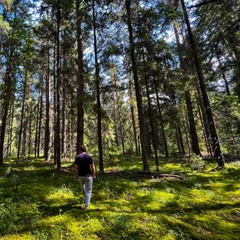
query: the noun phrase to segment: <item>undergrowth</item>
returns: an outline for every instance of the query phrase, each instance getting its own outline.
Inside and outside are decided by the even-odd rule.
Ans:
[[[216,165],[206,160],[199,163],[205,167],[194,168],[198,162],[194,161],[187,162],[168,159],[160,159],[160,169],[162,173],[176,174],[181,175],[182,179],[176,178],[143,176],[138,174],[142,168],[142,163],[140,157],[128,156],[114,156],[114,164],[105,166],[105,173],[99,173],[97,179],[94,184],[91,204],[87,213],[81,210],[83,199],[78,182],[73,178],[72,161],[67,161],[62,163],[64,171],[57,172],[54,165],[40,160],[32,159],[28,161],[20,162],[18,166],[13,163],[4,165],[0,170],[0,239],[6,240],[21,239],[57,240],[62,239],[105,239],[134,239],[138,240],[153,239],[173,240],[178,239],[235,240],[239,239],[240,231],[239,227],[240,221],[240,175],[239,162],[228,162],[225,169],[221,171],[212,171]],[[155,172],[154,160],[150,162],[151,170]]]

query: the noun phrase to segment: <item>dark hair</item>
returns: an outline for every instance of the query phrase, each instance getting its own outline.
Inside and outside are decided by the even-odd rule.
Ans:
[[[82,152],[86,152],[86,147],[82,145],[80,147],[80,151]]]

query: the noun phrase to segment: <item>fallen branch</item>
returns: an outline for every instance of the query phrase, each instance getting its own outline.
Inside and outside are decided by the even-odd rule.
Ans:
[[[161,177],[172,177],[182,179],[184,179],[184,176],[172,174],[160,174]]]
[[[163,177],[171,178],[175,178],[184,179],[184,176],[173,174],[165,174],[157,172],[151,172],[139,171],[141,172],[137,172],[143,175],[152,177],[157,178],[157,177],[160,178],[165,178]]]

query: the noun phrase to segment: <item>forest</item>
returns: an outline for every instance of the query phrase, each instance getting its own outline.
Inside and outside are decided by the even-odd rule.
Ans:
[[[240,159],[240,14],[240,0],[0,0],[0,7],[0,181],[0,238],[5,239],[202,239],[237,239],[240,210]],[[78,209],[80,190],[73,177],[72,165],[81,145],[85,145],[95,161],[98,174],[93,195],[92,212],[85,214]]]

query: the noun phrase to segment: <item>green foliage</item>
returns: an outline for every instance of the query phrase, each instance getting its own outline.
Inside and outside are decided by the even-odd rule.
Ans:
[[[32,199],[24,197],[19,197],[15,200],[11,198],[6,198],[2,201],[0,211],[0,230],[3,234],[7,233],[16,232],[24,228],[28,228],[29,225],[34,226],[38,222],[40,215],[37,205]]]
[[[35,160],[31,162],[26,161],[20,165],[12,167],[10,176],[4,177],[7,167],[3,167],[0,171],[0,196],[1,200],[0,213],[0,225],[1,239],[42,239],[146,239],[222,239],[231,240],[238,239],[239,232],[240,201],[239,162],[229,162],[225,170],[218,172],[211,171],[214,165],[210,161],[205,161],[205,170],[201,172],[191,170],[191,166],[185,165],[178,161],[172,162],[161,158],[160,163],[162,172],[180,174],[185,176],[184,180],[165,178],[145,178],[137,172],[142,168],[140,157],[115,155],[115,160],[114,172],[110,166],[106,166],[108,170],[104,173],[98,174],[98,178],[94,183],[92,200],[89,210],[85,212],[81,210],[83,198],[78,182],[74,180],[73,173],[69,167],[64,167],[65,171],[57,172],[51,164]],[[193,157],[188,162],[193,163],[200,163],[200,158]],[[65,162],[62,166],[69,166],[69,162]],[[151,162],[151,168],[154,169],[154,162]],[[14,188],[18,182],[18,188]]]
[[[221,139],[223,148],[225,152],[238,155],[239,149],[240,147],[239,142],[240,142],[239,129],[240,124],[239,121],[240,116],[239,113],[239,105],[237,97],[232,95],[230,96],[225,95],[221,94],[221,95],[216,93],[213,97],[213,106],[215,110],[215,117],[217,124],[221,130],[219,134]]]
[[[3,20],[3,16],[0,15],[0,27],[1,31],[6,32],[11,29],[9,23],[8,23]]]

